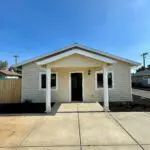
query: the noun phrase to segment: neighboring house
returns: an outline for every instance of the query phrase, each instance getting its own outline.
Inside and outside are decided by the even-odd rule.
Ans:
[[[137,86],[150,87],[150,70],[142,70],[144,71],[140,71],[134,74],[132,74],[132,82],[133,86]]]
[[[39,57],[26,61],[15,66],[16,67],[22,68],[22,101],[28,99],[35,103],[46,103],[46,110],[47,112],[51,111],[51,102],[72,102],[76,101],[87,102],[104,102],[104,108],[106,111],[109,110],[109,101],[113,102],[120,101],[132,101],[131,82],[131,75],[130,71],[131,67],[139,65],[139,63],[126,59],[106,53],[102,51],[96,50],[77,44],[72,44],[72,45]]]
[[[4,70],[0,70],[0,80],[7,79],[17,79],[21,77],[21,75],[12,71]]]

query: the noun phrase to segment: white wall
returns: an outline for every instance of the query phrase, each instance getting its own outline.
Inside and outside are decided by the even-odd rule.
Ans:
[[[95,90],[95,71],[99,71],[101,67],[95,66],[97,67],[88,67],[84,64],[90,65],[96,64],[100,66],[103,63],[97,62],[94,60],[85,60],[81,57],[79,55],[78,62],[77,60],[78,64],[79,62],[83,64],[84,68],[79,67],[77,68],[52,68],[52,72],[58,72],[58,90],[56,91],[52,91],[52,101],[56,101],[69,102],[69,73],[75,71],[83,71],[84,73],[84,101],[103,101],[103,89],[99,90]],[[129,65],[120,62],[109,67],[109,70],[114,72],[114,87],[113,89],[109,89],[109,95],[110,101],[131,101],[131,84],[130,69]],[[37,63],[30,63],[30,64],[23,66],[22,75],[22,100],[29,99],[33,100],[33,102],[45,102],[45,91],[43,90],[39,90],[39,72],[43,72],[46,71],[35,64]],[[75,59],[71,59],[69,58],[68,60],[64,59],[65,60],[58,61],[58,63],[53,63],[53,67],[59,67],[56,65],[61,65],[61,64],[65,65],[69,64],[70,65],[75,63]],[[88,70],[90,69],[91,71],[91,75],[88,75]],[[79,60],[80,59],[84,61]]]

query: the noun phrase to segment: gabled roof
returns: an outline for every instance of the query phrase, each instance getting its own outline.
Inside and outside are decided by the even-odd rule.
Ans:
[[[41,61],[39,61],[38,60],[37,65],[41,65],[40,66],[48,64],[63,58],[74,55],[75,54],[76,54],[88,57],[89,58],[90,58],[100,61],[110,64],[116,63],[118,62],[114,60],[107,57],[102,56],[100,55],[94,54],[87,51],[85,51],[78,49],[72,49],[74,50],[66,51],[58,55],[56,55],[52,57],[45,59]]]
[[[0,70],[0,74],[2,74],[6,76],[21,76],[21,75],[15,72],[14,72],[7,70]]]
[[[127,59],[117,56],[116,56],[112,54],[110,54],[100,50],[98,50],[84,46],[80,44],[74,43],[76,44],[72,44],[61,49],[53,51],[44,55],[42,55],[38,57],[36,57],[32,59],[25,61],[16,65],[13,66],[16,67],[20,67],[29,63],[43,60],[44,59],[54,56],[55,56],[64,52],[74,49],[78,49],[86,51],[99,55],[110,58],[112,59],[121,61],[127,63],[132,66],[136,66],[140,65],[140,63]]]

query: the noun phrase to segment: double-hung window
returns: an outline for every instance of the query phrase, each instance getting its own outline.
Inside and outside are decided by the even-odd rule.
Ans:
[[[103,88],[104,84],[103,86],[103,72],[96,72],[95,77],[96,77],[95,81],[96,89],[98,89]],[[108,76],[107,74],[108,82],[108,88],[113,88],[113,72],[112,71],[108,71]]]
[[[39,88],[42,89],[46,89],[46,73],[40,73],[39,80]],[[58,86],[57,88],[57,81],[58,83],[57,79],[58,81],[57,77],[57,73],[51,73],[51,89],[53,90],[57,90]]]

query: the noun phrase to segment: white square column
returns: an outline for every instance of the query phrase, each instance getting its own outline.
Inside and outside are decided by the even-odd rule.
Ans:
[[[104,111],[109,111],[109,99],[108,86],[108,72],[107,65],[103,65],[103,76],[104,90]]]
[[[46,113],[51,112],[51,68],[48,68],[47,66],[46,71],[46,112],[48,112]]]

